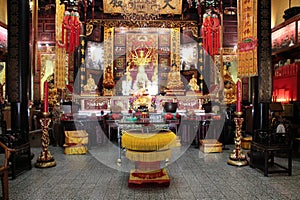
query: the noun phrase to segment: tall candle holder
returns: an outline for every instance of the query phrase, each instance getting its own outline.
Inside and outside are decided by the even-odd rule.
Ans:
[[[51,118],[49,118],[49,112],[43,112],[43,117],[40,121],[42,128],[42,135],[41,139],[42,143],[42,151],[38,158],[37,157],[37,162],[35,163],[35,167],[40,168],[47,168],[56,166],[56,162],[48,149],[49,144],[50,142],[48,129],[51,122]]]
[[[236,125],[235,138],[235,148],[229,158],[227,162],[228,164],[236,166],[244,166],[248,164],[245,154],[242,152],[241,145],[241,138],[242,124],[244,120],[241,116],[242,114],[242,112],[236,112],[237,117],[234,118],[234,121]]]

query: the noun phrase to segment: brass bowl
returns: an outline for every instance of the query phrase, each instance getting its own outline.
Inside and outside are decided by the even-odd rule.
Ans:
[[[164,107],[164,111],[167,112],[175,113],[177,109],[178,106],[177,103],[173,102],[165,102]]]

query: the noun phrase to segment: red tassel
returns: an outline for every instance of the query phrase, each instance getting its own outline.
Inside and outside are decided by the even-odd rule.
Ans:
[[[62,44],[64,44],[64,24],[62,24],[62,34],[61,32],[62,36]]]
[[[208,33],[208,26],[209,22],[208,21],[208,17],[205,17],[203,20],[202,32],[203,42],[203,47],[207,52],[208,50],[208,36],[209,38]]]
[[[68,43],[69,39],[69,31],[67,28],[65,35],[66,40],[64,41],[66,41],[65,44],[65,49],[67,50],[69,45],[69,41]]]
[[[77,48],[80,44],[80,29],[77,29],[76,34],[76,46]]]
[[[74,28],[72,28],[70,34],[70,43],[69,41],[70,45],[69,50],[70,53],[73,52],[73,47],[74,43],[73,45],[74,41]]]
[[[213,25],[212,23],[213,29],[214,40],[213,43],[213,53],[214,55],[218,54],[218,50],[220,47],[220,25],[219,20],[217,16],[214,16],[213,19]]]
[[[79,44],[78,39],[78,29],[76,29],[75,32],[75,42],[74,49],[78,47],[78,42]]]
[[[210,55],[213,55],[213,38],[214,40],[213,35],[213,21],[212,16],[209,16],[208,19],[208,51]]]
[[[212,41],[213,43],[212,38],[212,32],[211,21],[211,17],[209,17],[208,19],[209,25],[208,23],[207,34],[207,50],[210,55],[212,55]]]

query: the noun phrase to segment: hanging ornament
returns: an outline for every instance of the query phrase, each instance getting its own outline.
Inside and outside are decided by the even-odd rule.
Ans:
[[[202,32],[203,42],[203,47],[207,52],[207,53],[211,55],[217,55],[220,47],[220,30],[221,26],[220,20],[217,14],[210,12],[212,11],[207,11],[203,16]]]
[[[60,46],[65,48],[68,52],[68,53],[72,53],[74,52],[76,47],[78,47],[80,43],[80,39],[81,23],[79,18],[79,14],[78,12],[70,11],[72,12],[66,11],[65,12],[62,25],[62,41],[61,39],[62,44]]]

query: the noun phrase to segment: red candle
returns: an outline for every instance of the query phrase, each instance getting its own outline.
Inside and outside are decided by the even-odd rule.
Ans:
[[[92,0],[92,23],[94,20],[94,8],[95,4],[94,0]]]
[[[46,80],[44,83],[44,112],[48,112],[48,83]]]
[[[242,95],[241,86],[242,88],[241,83],[241,82],[239,79],[237,82],[237,90],[236,97],[237,95],[236,99],[237,97],[236,104],[236,112],[241,112],[241,95],[242,97],[241,93]]]

